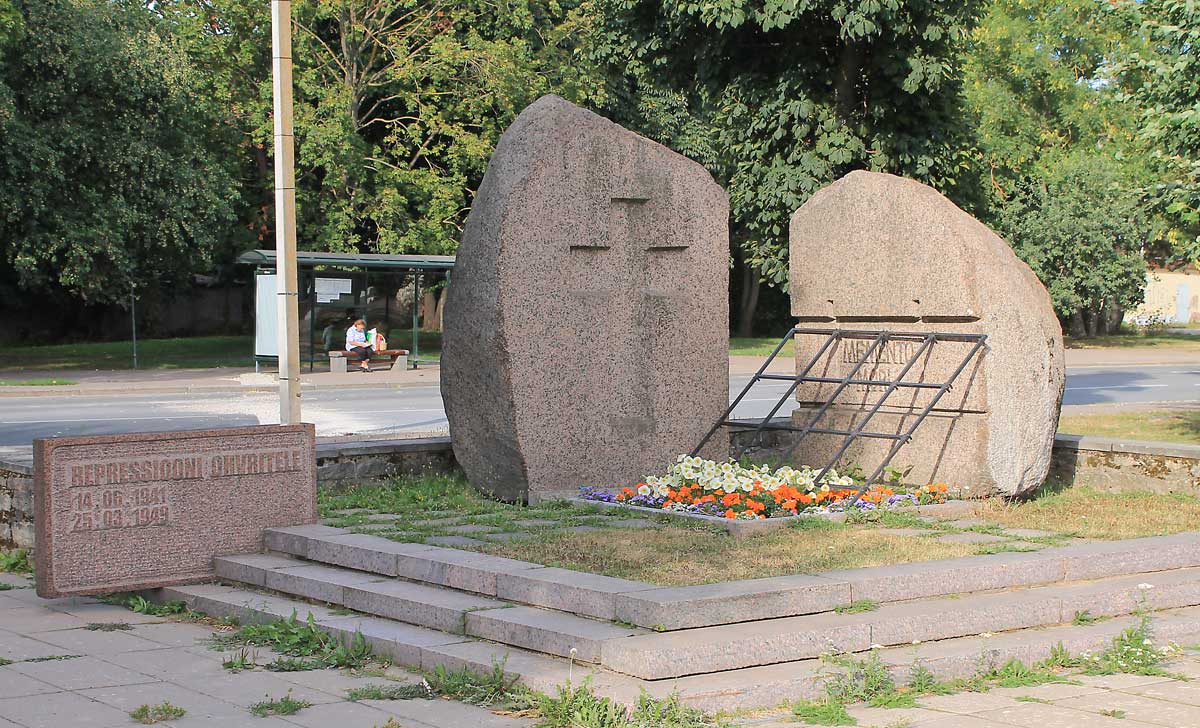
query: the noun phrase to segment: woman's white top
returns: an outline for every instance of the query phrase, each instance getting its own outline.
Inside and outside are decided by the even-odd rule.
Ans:
[[[355,326],[351,326],[346,333],[346,350],[351,350],[356,347],[363,347],[367,346],[367,341],[365,331],[358,330]]]

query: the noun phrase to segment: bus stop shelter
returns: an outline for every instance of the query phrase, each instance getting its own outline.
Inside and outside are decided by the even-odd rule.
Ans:
[[[440,299],[455,263],[454,256],[431,256],[335,253],[301,251],[297,252],[300,356],[311,372],[319,361],[323,365],[328,362],[328,351],[344,348],[345,330],[358,318],[365,319],[368,329],[375,328],[387,338],[389,347],[410,349],[409,362],[414,368],[420,365],[421,333],[423,329],[440,329],[440,321],[429,321],[429,307],[422,305],[425,294],[433,294],[435,301]],[[255,266],[255,366],[278,359],[278,293],[275,250],[251,250],[240,255],[237,262]]]

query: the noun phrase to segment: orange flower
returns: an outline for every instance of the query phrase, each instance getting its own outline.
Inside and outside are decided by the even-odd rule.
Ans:
[[[722,504],[727,506],[733,506],[738,505],[741,501],[741,495],[737,493],[729,493],[722,498]]]
[[[724,517],[727,519],[735,519],[737,515],[731,508],[725,512]]]
[[[797,499],[801,504],[806,505],[813,504],[814,500],[813,496],[806,494],[800,494]]]
[[[795,511],[797,510],[797,501],[793,499],[785,501],[781,504],[783,508],[788,510]]]
[[[747,500],[746,505],[747,509],[757,513],[765,510],[765,506],[763,503],[753,500]]]
[[[943,483],[937,485],[938,492],[942,493],[946,493],[948,489],[947,484]]]

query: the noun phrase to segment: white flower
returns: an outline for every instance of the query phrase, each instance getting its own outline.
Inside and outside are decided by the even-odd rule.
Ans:
[[[1154,588],[1154,585],[1147,583],[1141,583],[1136,586],[1140,590],[1149,590]]]
[[[648,485],[642,484],[644,485],[639,486],[637,490],[638,494],[642,496],[647,496],[651,495],[651,489]]]

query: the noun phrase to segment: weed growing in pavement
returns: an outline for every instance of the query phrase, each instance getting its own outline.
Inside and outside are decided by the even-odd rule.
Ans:
[[[380,684],[370,684],[362,687],[349,689],[346,697],[347,701],[375,700],[397,700],[428,699],[436,696],[427,682],[423,681],[418,683],[384,685]]]
[[[706,716],[698,710],[682,705],[676,695],[657,700],[643,692],[631,709],[608,698],[598,697],[592,692],[589,678],[577,687],[569,683],[559,687],[554,695],[532,694],[526,696],[528,707],[525,712],[538,716],[537,728],[728,728],[726,723]]]
[[[480,674],[468,670],[448,671],[440,665],[426,677],[426,681],[435,694],[471,704],[483,706],[495,704],[513,696],[517,677],[509,678],[505,673],[505,661],[493,663],[490,673]]]
[[[28,557],[28,552],[24,549],[17,549],[17,550],[5,552],[0,552],[0,572],[28,574],[33,572],[33,568]]]
[[[1085,653],[1079,658],[1078,664],[1083,667],[1085,673],[1091,675],[1105,675],[1119,673],[1152,676],[1167,676],[1171,673],[1161,666],[1176,650],[1171,647],[1159,648],[1152,639],[1151,622],[1149,615],[1143,613],[1138,625],[1126,629],[1114,637],[1110,646],[1099,654]]]
[[[1072,656],[1061,641],[1052,647],[1049,656],[1044,660],[1036,664],[1037,667],[1044,669],[1064,669],[1074,667],[1078,665],[1078,659]]]
[[[1052,683],[1065,683],[1070,682],[1066,677],[1043,668],[1026,666],[1022,661],[1014,658],[1008,661],[998,668],[994,668],[982,674],[983,679],[997,687],[1009,688],[1022,687],[1032,687]]]
[[[75,655],[66,654],[62,655],[55,655],[31,658],[28,658],[22,661],[27,663],[41,662],[62,661],[76,659],[82,657],[79,655]]]
[[[298,672],[325,669],[326,665],[323,661],[296,657],[280,657],[264,665],[264,669],[275,672]]]
[[[875,707],[915,707],[915,697],[906,689],[898,689],[890,673],[877,654],[873,651],[867,659],[858,659],[847,655],[827,657],[827,661],[844,669],[844,671],[830,674],[825,683],[826,697],[831,701],[843,704],[863,702]]]
[[[863,599],[848,604],[835,607],[834,611],[839,614],[852,614],[875,611],[879,608],[878,602],[871,599]]]
[[[130,624],[122,622],[115,622],[113,623],[90,623],[85,626],[85,629],[92,631],[110,632],[117,631],[128,631],[133,628]]]
[[[186,710],[167,702],[156,705],[143,704],[129,713],[130,719],[143,724],[152,724],[180,718],[186,716]]]
[[[799,721],[812,725],[827,726],[857,726],[857,720],[850,715],[843,704],[827,698],[819,701],[800,700],[793,704],[792,711]]]
[[[152,616],[168,616],[189,614],[189,610],[183,601],[170,601],[159,604],[152,602],[137,594],[126,592],[120,592],[99,597],[100,601],[107,604],[125,607],[136,613]]]
[[[1020,696],[1016,696],[1014,699],[1019,702],[1037,703],[1044,704],[1051,704],[1051,701],[1033,696],[1022,695]]]
[[[0,658],[0,667],[8,665],[13,664],[13,661],[4,658]]]
[[[20,588],[15,585],[5,582],[0,582],[0,591],[6,591],[15,589]]]
[[[1123,719],[1127,717],[1125,711],[1118,709],[1107,709],[1098,711],[1100,715],[1101,715],[1118,719]]]
[[[215,649],[226,649],[251,646],[269,648],[286,656],[296,658],[309,658],[313,669],[332,667],[345,668],[359,667],[370,659],[372,650],[360,633],[355,634],[349,645],[345,645],[335,637],[317,627],[311,613],[306,621],[300,621],[294,612],[289,618],[268,623],[246,625],[235,631],[214,636],[210,642]],[[284,664],[293,668],[296,662]]]
[[[292,715],[307,707],[311,707],[311,703],[293,698],[290,689],[285,696],[277,700],[270,700],[269,696],[264,696],[268,699],[251,705],[248,710],[257,717],[280,716]]]
[[[1084,609],[1075,612],[1071,623],[1076,626],[1086,626],[1100,621],[1104,618],[1092,616],[1089,610]]]
[[[222,662],[223,668],[235,672],[253,670],[257,665],[257,655],[253,653],[247,648],[243,648]]]

